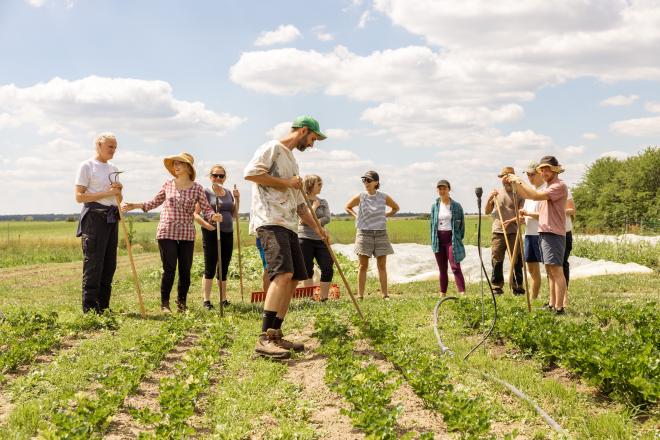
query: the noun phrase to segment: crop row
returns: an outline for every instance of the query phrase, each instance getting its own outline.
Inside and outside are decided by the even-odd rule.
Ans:
[[[49,428],[40,433],[43,438],[81,439],[98,438],[107,430],[112,418],[127,396],[135,391],[145,376],[159,365],[164,356],[179,342],[189,330],[200,324],[192,313],[173,317],[164,323],[157,333],[140,341],[133,353],[120,367],[97,375],[98,388],[94,390],[95,398],[84,392],[79,393],[71,400],[53,410]]]
[[[217,363],[222,354],[222,350],[231,342],[230,328],[217,317],[214,321],[205,323],[202,335],[198,341],[198,345],[191,349],[175,367],[172,375],[161,379],[159,387],[159,411],[153,411],[148,408],[140,409],[129,409],[132,416],[142,423],[154,426],[154,434],[141,433],[140,438],[187,438],[196,434],[195,429],[187,423],[193,415],[199,398],[203,391],[209,386],[213,364]]]
[[[63,337],[68,336],[76,336],[87,331],[103,329],[118,329],[120,324],[115,315],[101,315],[91,314],[79,315],[72,321],[63,322],[59,320],[56,312],[45,313],[31,312],[21,310],[4,318],[0,323],[0,382],[2,382],[2,375],[15,370],[19,366],[31,362],[36,356],[59,346]]]
[[[400,407],[393,407],[391,403],[392,393],[399,387],[399,381],[395,372],[382,372],[366,356],[357,356],[354,352],[354,343],[349,334],[349,327],[330,314],[324,314],[317,317],[315,326],[316,330],[315,335],[322,343],[320,351],[328,356],[328,363],[326,368],[325,379],[330,388],[342,395],[351,405],[351,409],[341,411],[350,417],[354,426],[360,429],[367,434],[368,438],[387,439],[393,439],[398,438],[395,429],[397,418],[401,411]],[[433,438],[426,435],[421,438]]]
[[[574,320],[556,317],[544,311],[536,311],[530,314],[518,306],[505,303],[499,306],[498,320],[495,332],[496,337],[510,341],[526,353],[539,359],[546,367],[561,366],[581,376],[599,388],[602,393],[633,408],[645,409],[656,404],[660,398],[660,347],[659,320],[656,303],[650,303],[644,306],[614,308],[610,310],[596,309],[590,314]],[[452,305],[454,312],[473,328],[479,328],[481,323],[481,308],[476,300],[462,299]]]

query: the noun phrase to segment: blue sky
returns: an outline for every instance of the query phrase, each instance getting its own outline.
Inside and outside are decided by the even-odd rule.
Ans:
[[[473,188],[497,186],[496,173],[506,164],[521,167],[545,154],[555,154],[568,170],[563,176],[571,185],[578,181],[587,165],[603,155],[625,157],[657,143],[660,136],[660,6],[657,1],[547,1],[509,2],[405,0],[280,1],[276,2],[201,1],[7,0],[0,3],[0,165],[5,189],[0,214],[74,212],[79,209],[73,198],[73,182],[78,163],[93,154],[94,133],[110,130],[117,134],[120,146],[114,161],[124,171],[125,199],[138,202],[155,194],[166,177],[161,157],[181,151],[192,152],[198,164],[198,181],[204,184],[207,168],[215,162],[226,164],[231,184],[237,183],[246,196],[242,207],[247,210],[250,187],[241,177],[241,170],[259,145],[286,129],[287,123],[300,114],[313,114],[330,136],[312,151],[298,154],[302,174],[319,173],[327,184],[324,192],[334,212],[341,212],[346,201],[361,188],[359,176],[369,168],[381,172],[382,189],[398,201],[404,211],[426,211],[434,197],[434,183],[442,177],[452,181],[453,196],[470,211],[474,210]]]

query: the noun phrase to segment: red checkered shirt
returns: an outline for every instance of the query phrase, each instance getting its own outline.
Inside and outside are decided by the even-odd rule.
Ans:
[[[205,195],[203,187],[195,181],[190,188],[182,190],[177,189],[175,185],[174,179],[165,182],[156,196],[150,201],[144,203],[143,208],[145,212],[164,204],[157,230],[157,239],[168,239],[182,241],[195,241],[194,214],[196,201],[200,205],[203,215],[208,222],[214,213]]]

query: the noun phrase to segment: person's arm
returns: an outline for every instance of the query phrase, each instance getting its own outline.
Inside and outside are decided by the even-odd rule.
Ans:
[[[295,189],[302,189],[302,179],[298,176],[294,176],[290,178],[281,178],[270,175],[266,173],[261,174],[246,176],[244,179],[260,185],[265,186],[273,187],[278,189],[283,190],[290,188]]]
[[[208,222],[200,215],[201,211],[201,206],[200,208],[199,203],[195,203],[195,212],[193,216],[196,223],[200,225],[203,228],[208,230],[213,231],[216,229],[214,225]]]
[[[572,198],[567,200],[566,211],[566,215],[569,216],[574,216],[576,212],[575,204]]]
[[[297,211],[298,215],[304,224],[308,225],[310,227],[323,239],[325,239],[327,235],[326,235],[324,230],[319,228],[314,219],[306,204],[302,203],[297,206]]]
[[[222,222],[222,214],[216,213],[210,205],[203,190],[200,185],[200,190],[197,191],[197,203],[200,206],[201,210],[204,214],[205,219],[207,222],[210,220],[214,222],[218,225]]]
[[[488,199],[485,205],[485,213],[486,215],[490,215],[493,211],[495,207],[495,201],[498,194],[497,190],[493,190],[490,194]]]
[[[166,195],[165,189],[167,182],[156,195],[153,199],[147,202],[137,203],[124,203],[121,208],[122,212],[125,212],[136,209],[142,209],[145,213],[161,205],[165,201]]]
[[[121,192],[122,188],[120,183],[109,185],[106,191],[95,193],[87,193],[87,187],[80,185],[75,185],[75,199],[77,203],[83,203],[94,202],[107,197],[113,197],[119,194],[121,202]]]
[[[357,218],[357,214],[354,212],[353,208],[359,205],[360,201],[360,194],[358,194],[348,201],[345,207],[345,211],[352,216],[352,217]]]
[[[549,195],[544,191],[538,191],[530,186],[523,183],[520,177],[510,174],[505,177],[505,180],[512,185],[516,185],[515,190],[521,195],[526,198],[538,201],[547,200],[549,199]]]
[[[318,219],[322,227],[328,224],[331,220],[331,215],[327,201],[324,200],[320,205],[321,216],[318,216]]]
[[[240,193],[234,184],[234,188],[232,192],[232,196],[234,200],[234,208],[232,212],[232,215],[234,219],[239,219],[239,211]]]
[[[386,195],[386,206],[390,207],[390,211],[386,212],[386,217],[391,217],[395,215],[400,209],[398,204],[388,195]]]
[[[459,209],[459,216],[461,220],[460,225],[461,225],[458,231],[458,234],[461,240],[465,239],[464,238],[465,232],[465,218],[463,209],[461,205],[460,204],[458,205]]]

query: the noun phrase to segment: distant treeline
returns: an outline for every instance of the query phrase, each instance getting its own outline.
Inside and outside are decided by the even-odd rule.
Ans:
[[[639,232],[660,231],[660,147],[649,147],[639,154],[623,160],[607,157],[599,159],[588,168],[581,182],[573,188],[573,194],[576,207],[576,218],[578,227],[586,231]]]

